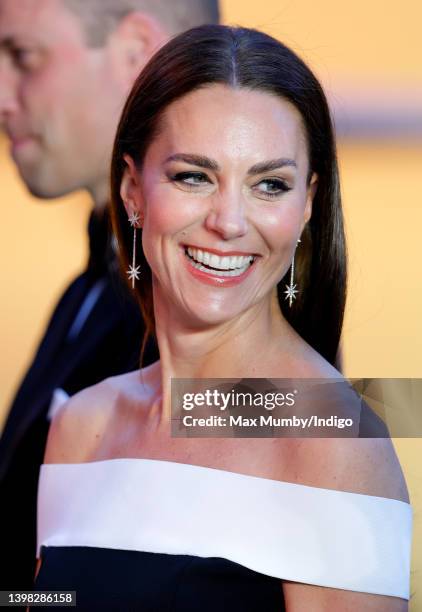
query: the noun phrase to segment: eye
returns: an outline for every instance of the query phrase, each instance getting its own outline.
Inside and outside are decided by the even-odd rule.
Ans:
[[[171,180],[185,186],[189,189],[195,188],[204,185],[211,183],[207,175],[201,172],[188,172],[180,172],[172,176]]]
[[[15,47],[11,52],[12,57],[15,64],[19,69],[26,70],[30,70],[34,68],[38,65],[39,54],[35,50],[27,48],[19,47]]]
[[[266,178],[261,181],[252,187],[253,191],[258,194],[258,197],[263,197],[268,199],[280,197],[282,194],[287,192],[291,190],[291,187],[288,186],[286,182],[281,179],[277,178]]]

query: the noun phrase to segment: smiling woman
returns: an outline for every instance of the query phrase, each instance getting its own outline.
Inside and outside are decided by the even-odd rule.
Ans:
[[[140,76],[132,91],[122,118],[116,142],[112,178],[114,201],[120,200],[121,180],[128,180],[125,159],[136,183],[135,168],[151,161],[153,171],[179,187],[183,199],[190,192],[189,203],[213,201],[213,208],[207,222],[208,233],[197,246],[211,253],[213,247],[223,256],[228,249],[226,229],[219,237],[219,222],[244,225],[238,213],[249,216],[243,204],[247,201],[255,216],[280,233],[274,237],[283,256],[273,273],[278,276],[278,298],[284,316],[303,338],[331,363],[335,361],[344,312],[346,281],[345,248],[334,138],[327,104],[319,83],[301,60],[285,47],[267,36],[242,30],[232,40],[228,30],[211,30],[205,35],[193,30],[177,43],[173,57],[158,54]],[[153,332],[153,316],[150,267],[140,254],[143,282],[136,288],[144,314]],[[126,266],[130,259],[131,238],[123,205],[115,209],[116,226]],[[290,266],[298,239],[302,241],[296,254],[297,286],[301,294],[289,307],[284,294]],[[166,193],[160,203],[161,217],[165,218],[171,207]],[[267,252],[257,253],[253,265],[269,259],[268,245]],[[252,242],[249,236],[236,242]],[[219,197],[220,209],[217,215],[215,208]],[[149,143],[158,131],[161,137]],[[240,189],[245,200],[236,196]]]
[[[165,109],[162,116],[159,135],[151,143],[142,162],[142,172],[127,153],[124,157],[128,165],[123,175],[120,190],[129,215],[135,211],[143,220],[143,251],[155,284],[154,303],[159,310],[167,309],[165,302],[171,301],[173,312],[180,306],[179,317],[187,316],[192,325],[222,324],[241,316],[246,324],[272,293],[276,301],[275,288],[290,266],[295,246],[311,213],[312,198],[317,181],[315,172],[309,180],[309,163],[300,115],[290,103],[262,92],[231,88],[221,83],[188,93]],[[280,312],[278,324],[283,324]]]
[[[105,381],[73,397],[53,419],[40,479],[38,549],[41,566],[35,585],[38,590],[76,590],[80,609],[204,610],[312,612],[358,610],[397,612],[407,610],[412,515],[404,478],[389,438],[371,439],[371,429],[364,438],[219,438],[171,437],[171,379],[236,378],[342,379],[334,365],[342,325],[346,284],[345,250],[334,138],[326,99],[315,77],[297,56],[276,40],[257,31],[208,25],[188,31],[169,42],[151,60],[135,84],[124,109],[117,132],[112,161],[112,195],[114,222],[124,274],[128,270],[150,333],[156,334],[161,359],[148,368]]]

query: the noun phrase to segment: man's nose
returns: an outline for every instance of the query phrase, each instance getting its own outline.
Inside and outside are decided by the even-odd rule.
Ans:
[[[230,195],[220,195],[216,197],[206,219],[205,225],[208,230],[219,234],[223,239],[228,240],[243,236],[247,233],[248,225],[245,207],[246,203],[240,194],[232,194]]]
[[[13,115],[16,111],[18,107],[17,94],[16,78],[6,61],[0,59],[0,124],[3,125],[8,116]]]

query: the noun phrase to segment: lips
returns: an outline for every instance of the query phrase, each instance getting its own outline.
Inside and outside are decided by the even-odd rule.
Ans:
[[[214,252],[193,247],[186,247],[187,255],[196,263],[216,271],[234,271],[234,272],[245,269],[254,261],[254,255],[220,255]]]
[[[6,133],[10,141],[13,146],[19,146],[27,142],[32,141],[36,139],[36,135],[32,132],[28,132],[25,130],[17,126],[13,126],[9,125],[10,126],[6,126]]]
[[[11,136],[10,139],[11,143],[13,147],[18,147],[29,142],[34,140],[34,137],[30,135],[25,135],[21,136]]]
[[[20,135],[14,134],[10,136],[11,153],[14,157],[18,155],[23,154],[26,150],[30,151],[33,149],[33,145],[36,144],[36,137],[32,135]]]
[[[255,260],[256,257],[252,254],[246,254],[232,251],[225,253],[218,252],[214,250],[207,250],[196,247],[186,246],[184,251],[185,257],[189,263],[189,267],[194,274],[202,279],[210,278],[216,280],[219,284],[224,283],[231,281],[235,282],[243,279]]]

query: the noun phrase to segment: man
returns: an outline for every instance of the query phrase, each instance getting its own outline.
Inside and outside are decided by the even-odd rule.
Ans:
[[[90,256],[86,271],[73,282],[59,302],[33,362],[14,400],[0,443],[0,493],[1,497],[0,538],[3,558],[0,589],[31,589],[35,567],[35,506],[39,467],[42,460],[54,395],[56,401],[102,379],[137,367],[143,329],[137,308],[119,280],[115,254],[110,240],[107,207],[109,162],[114,134],[121,109],[134,80],[150,57],[170,36],[196,25],[218,21],[217,0],[0,0],[0,122],[10,139],[12,156],[21,176],[31,193],[41,198],[55,198],[79,189],[87,189],[95,203],[89,224]],[[155,357],[151,346],[145,357],[146,363]]]

